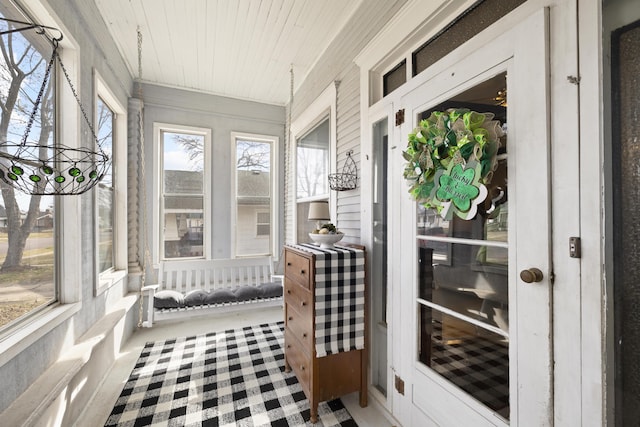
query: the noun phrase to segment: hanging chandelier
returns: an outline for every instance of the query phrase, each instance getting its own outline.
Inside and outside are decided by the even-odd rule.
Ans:
[[[110,164],[110,159],[101,146],[100,142],[58,53],[59,43],[62,39],[62,34],[58,29],[4,18],[0,18],[11,23],[24,25],[24,27],[11,29],[1,32],[0,35],[33,29],[39,34],[44,34],[44,29],[52,29],[61,33],[60,37],[51,39],[52,53],[47,65],[44,77],[20,142],[0,141],[0,179],[13,188],[30,195],[79,195],[91,189],[102,179]],[[31,141],[29,136],[38,112],[53,69],[57,62],[60,66],[66,81],[81,111],[84,121],[89,127],[95,148],[71,147],[57,143],[55,136],[52,143]]]

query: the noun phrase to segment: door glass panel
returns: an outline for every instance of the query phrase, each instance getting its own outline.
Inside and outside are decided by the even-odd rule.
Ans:
[[[416,225],[419,275],[417,306],[419,322],[418,335],[418,362],[431,369],[504,418],[509,419],[509,317],[508,246],[507,159],[506,137],[502,137],[491,179],[486,180],[487,197],[478,204],[477,213],[469,219],[463,219],[455,214],[445,220],[437,210],[417,203]],[[445,111],[450,108],[464,108],[481,113],[492,112],[500,123],[506,123],[505,74],[501,74],[444,103],[424,112],[419,119],[429,117],[433,111]],[[477,100],[486,100],[480,105]]]
[[[373,328],[372,333],[373,342],[372,361],[372,383],[383,395],[387,395],[387,306],[387,166],[388,132],[387,117],[373,124],[372,132],[373,138],[372,162],[373,170],[372,195],[373,199],[372,213],[373,245],[371,252],[372,261],[371,272]]]

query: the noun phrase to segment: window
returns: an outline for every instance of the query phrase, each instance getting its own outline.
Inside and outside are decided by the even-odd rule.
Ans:
[[[57,301],[58,297],[55,266],[56,200],[50,196],[27,195],[3,184],[0,199],[0,331],[27,318],[29,314]],[[21,31],[3,35],[0,41],[0,130],[1,151],[10,155],[13,147],[20,143],[30,114],[34,107],[34,98],[40,88],[48,61],[51,55],[51,43],[34,31]],[[55,136],[54,127],[56,100],[55,78],[51,78],[45,91],[31,128],[28,142],[40,141],[52,144]],[[0,17],[25,20],[10,2],[1,2],[0,7]],[[0,31],[14,29],[13,24],[0,20]],[[4,165],[9,159],[1,155],[0,160]]]
[[[210,130],[197,128],[155,124],[156,132],[159,138],[160,154],[160,210],[159,214],[160,250],[160,259],[203,258],[207,255],[205,248],[210,222],[206,218],[207,213],[206,202],[209,198],[209,163],[206,159],[211,136]]]
[[[272,219],[277,217],[277,170],[275,162],[278,138],[261,135],[253,135],[232,133],[232,150],[234,154],[233,167],[235,171],[232,192],[235,196],[235,202],[232,208],[232,216],[234,223],[233,253],[238,257],[248,256],[271,255],[278,252],[274,249],[277,233],[277,227]]]
[[[287,229],[287,241],[299,243],[311,242],[308,234],[315,228],[316,222],[308,220],[310,202],[324,200],[329,202],[330,211],[334,216],[337,198],[335,192],[329,192],[328,174],[335,172],[336,158],[336,114],[337,82],[327,87],[291,124],[291,135],[293,143],[291,149],[293,166],[287,178],[291,184],[287,186],[294,192],[295,201],[291,210],[287,212],[287,222],[291,227]]]
[[[329,192],[328,178],[329,172],[330,136],[330,120],[326,118],[309,132],[297,140],[296,157],[296,173],[297,227],[297,242],[309,241],[308,235],[315,227],[315,223],[307,220],[311,200],[328,200]]]
[[[127,121],[126,110],[108,88],[97,72],[94,72],[95,112],[94,126],[101,148],[111,158],[111,165],[94,190],[96,216],[95,221],[96,261],[96,271],[98,278],[95,290],[96,295],[100,293],[125,276],[128,261],[127,246],[127,240],[126,171],[127,165],[126,148],[127,138],[126,133]]]
[[[97,223],[98,231],[97,235],[98,249],[98,273],[110,271],[114,268],[113,238],[114,210],[113,163],[106,172],[103,178],[98,184],[97,191],[98,219]],[[113,150],[113,130],[115,114],[103,100],[98,95],[97,104],[97,123],[96,130],[99,142],[106,155],[112,158]]]

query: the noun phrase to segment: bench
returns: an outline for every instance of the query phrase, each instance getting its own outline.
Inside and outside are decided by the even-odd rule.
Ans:
[[[217,313],[241,310],[243,306],[266,307],[282,305],[282,283],[273,273],[273,262],[270,256],[261,257],[226,259],[164,261],[160,263],[158,277],[159,283],[142,287],[143,297],[146,297],[146,320],[141,324],[145,327],[151,327],[156,320],[176,319],[213,312]]]

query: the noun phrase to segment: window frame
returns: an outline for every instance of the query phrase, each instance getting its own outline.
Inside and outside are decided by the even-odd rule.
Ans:
[[[2,366],[48,334],[80,310],[82,306],[82,265],[76,261],[82,258],[82,245],[77,243],[81,241],[82,231],[78,226],[81,222],[81,197],[64,197],[56,196],[54,200],[54,261],[55,265],[54,280],[58,300],[33,311],[33,315],[3,332],[0,338],[0,366]],[[67,84],[62,73],[55,73],[56,94],[55,127],[55,139],[72,148],[79,148],[81,139],[81,117],[76,99],[70,91],[59,91],[60,86]],[[60,41],[58,53],[66,68],[71,82],[77,87],[80,81],[80,72],[79,45],[71,34],[65,34],[64,39]],[[44,6],[37,3],[30,6],[31,13],[38,19],[41,24],[53,27],[60,27],[58,23]]]
[[[329,200],[331,221],[336,221],[337,205],[337,197],[336,192],[329,189],[327,194],[298,199],[297,194],[297,154],[298,140],[303,137],[328,118],[329,122],[329,173],[336,173],[337,145],[337,121],[336,117],[337,105],[337,86],[340,82],[333,82],[291,123],[290,131],[291,135],[291,173],[290,177],[293,206],[291,214],[292,222],[292,232],[291,237],[296,241],[298,232],[298,204],[321,200]]]
[[[164,256],[164,192],[163,188],[164,172],[164,144],[162,138],[164,132],[200,135],[204,137],[203,158],[203,253],[202,257],[169,258],[174,261],[193,259],[209,259],[212,253],[211,244],[213,229],[212,212],[213,208],[212,187],[211,179],[213,166],[211,160],[212,130],[208,128],[158,122],[153,122],[154,153],[153,170],[155,179],[153,185],[153,227],[152,250],[155,269],[162,262],[167,260]]]
[[[127,144],[127,110],[117,99],[95,68],[94,70],[94,123],[97,123],[97,103],[98,97],[114,114],[112,137],[112,156],[111,160],[112,186],[112,215],[113,229],[112,256],[113,266],[105,271],[99,271],[99,220],[98,187],[94,188],[93,192],[94,214],[95,273],[94,292],[95,296],[99,295],[114,285],[123,280],[127,273],[128,260],[127,221]]]
[[[279,155],[279,150],[278,150],[280,138],[273,135],[257,134],[242,132],[231,132],[231,165],[230,165],[232,177],[231,182],[231,195],[232,199],[230,216],[231,220],[231,230],[237,230],[237,196],[236,192],[237,176],[237,170],[236,166],[237,162],[236,153],[238,140],[247,140],[271,144],[270,163],[270,173],[271,205],[270,213],[271,229],[271,235],[270,254],[274,260],[278,260],[279,224],[278,219],[280,216],[280,193],[278,189],[279,175],[279,167],[278,163]],[[244,257],[248,255],[237,255],[237,234],[232,231],[231,240],[231,253],[233,257]],[[257,214],[256,217],[256,237],[265,238],[257,234]]]

